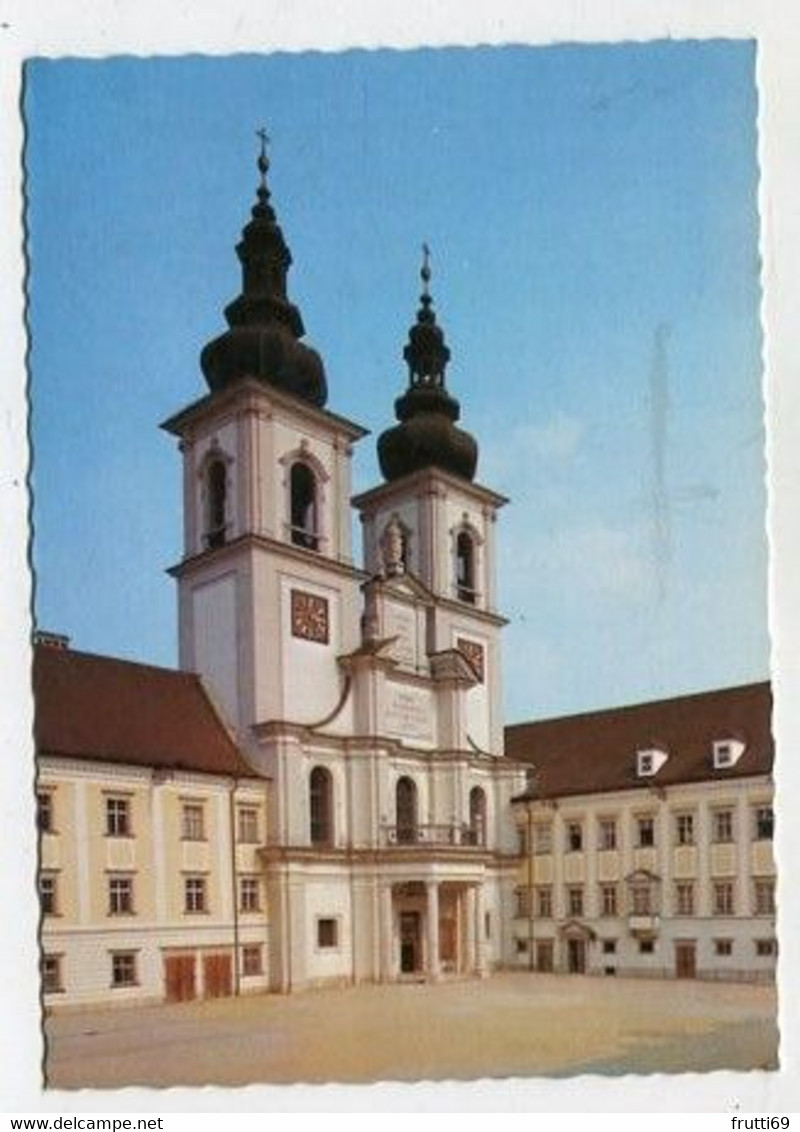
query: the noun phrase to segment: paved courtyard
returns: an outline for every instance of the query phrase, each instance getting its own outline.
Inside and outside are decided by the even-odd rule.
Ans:
[[[382,986],[146,1007],[78,1011],[53,1015],[46,1021],[48,1085],[56,1088],[147,1086],[397,1081],[574,1075],[760,1069],[777,1068],[776,994],[773,987],[715,983],[624,980],[514,973],[498,975],[486,981]]]

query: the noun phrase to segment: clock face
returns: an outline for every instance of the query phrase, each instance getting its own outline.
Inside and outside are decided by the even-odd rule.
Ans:
[[[482,644],[463,638],[458,638],[456,643],[458,649],[470,663],[479,679],[482,684],[484,680],[484,650]]]
[[[302,639],[325,644],[329,643],[329,629],[328,600],[322,597],[304,591],[292,589],[291,594],[291,627],[292,635]]]

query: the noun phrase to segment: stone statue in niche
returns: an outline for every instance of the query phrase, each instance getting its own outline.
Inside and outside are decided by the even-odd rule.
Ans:
[[[384,572],[386,576],[396,576],[404,573],[404,532],[398,517],[395,513],[384,529],[380,539],[380,548]]]

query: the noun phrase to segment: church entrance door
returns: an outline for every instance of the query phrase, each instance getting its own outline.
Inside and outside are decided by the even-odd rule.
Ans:
[[[413,911],[400,912],[400,969],[402,974],[410,974],[421,970],[420,924],[421,918],[419,912]]]

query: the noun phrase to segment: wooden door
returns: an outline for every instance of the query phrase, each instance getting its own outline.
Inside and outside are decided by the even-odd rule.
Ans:
[[[551,973],[553,970],[553,964],[554,952],[552,940],[545,940],[541,941],[536,941],[535,954],[535,965],[537,971]]]
[[[209,998],[226,997],[232,995],[232,962],[230,953],[211,953],[203,956],[204,997]]]
[[[440,920],[439,930],[440,942],[440,960],[445,970],[456,971],[457,951],[457,924],[454,916],[449,915]]]
[[[420,970],[420,916],[418,912],[402,912],[400,916],[400,965],[402,973],[412,973]]]
[[[691,979],[696,977],[696,943],[693,941],[683,941],[675,943],[675,973],[677,978]]]
[[[196,994],[195,967],[195,956],[191,954],[165,956],[164,960],[166,1001],[171,1002],[178,1002],[189,1001],[195,998]]]
[[[574,939],[567,939],[568,949],[568,973],[585,974],[585,941],[582,939]]]

